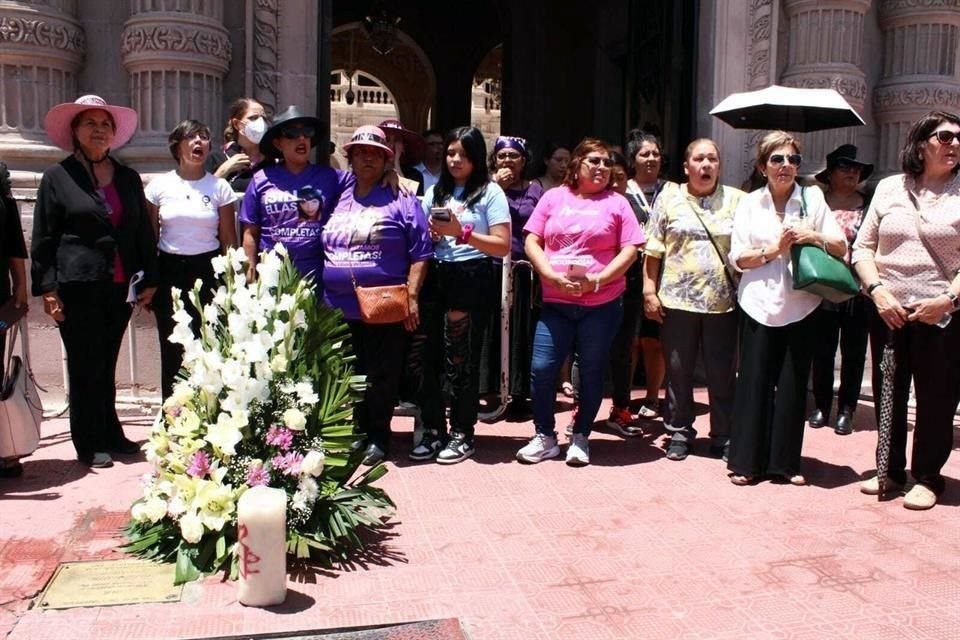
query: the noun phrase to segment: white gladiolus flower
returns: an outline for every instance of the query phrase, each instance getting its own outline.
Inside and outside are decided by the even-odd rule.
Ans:
[[[186,345],[190,344],[195,339],[191,328],[189,324],[177,323],[168,338],[168,341],[175,344]]]
[[[226,286],[220,285],[214,294],[212,305],[216,306],[218,309],[222,310],[226,308],[229,295]]]
[[[325,454],[321,451],[312,450],[307,453],[302,462],[301,467],[302,473],[315,477],[319,476],[323,470],[325,462]]]
[[[224,257],[230,262],[231,269],[237,274],[241,274],[245,271],[244,267],[244,263],[246,259],[245,255],[242,249],[235,249],[228,250],[228,254]]]
[[[282,354],[277,354],[272,358],[270,362],[270,369],[276,373],[282,373],[286,371],[288,367],[288,361],[286,357]]]
[[[235,388],[244,377],[244,366],[239,362],[235,360],[229,360],[224,363],[220,370],[223,383],[227,388]]]
[[[298,308],[294,315],[293,320],[293,326],[297,328],[304,328],[306,325],[306,317],[304,311]]]
[[[206,324],[212,325],[216,325],[219,321],[220,310],[217,306],[210,304],[203,307],[203,319]]]
[[[215,275],[219,276],[226,272],[227,264],[227,257],[219,255],[211,259],[211,264]]]

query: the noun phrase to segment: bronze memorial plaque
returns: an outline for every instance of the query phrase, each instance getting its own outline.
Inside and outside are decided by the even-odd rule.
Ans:
[[[39,597],[35,606],[42,609],[61,609],[79,607],[106,606],[155,602],[175,602],[181,600],[182,586],[174,586],[174,565],[156,563],[134,559],[115,560],[61,563]]]

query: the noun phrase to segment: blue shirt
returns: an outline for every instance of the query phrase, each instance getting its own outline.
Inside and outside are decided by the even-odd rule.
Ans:
[[[455,187],[452,196],[444,203],[458,219],[461,224],[472,224],[475,233],[489,234],[492,226],[499,224],[508,224],[508,238],[511,219],[507,198],[500,186],[493,182],[488,182],[481,197],[468,208],[463,201],[463,187]],[[457,245],[454,237],[444,236],[434,245],[435,259],[445,262],[462,262],[487,257],[489,256],[478,249],[466,244]],[[429,217],[433,201],[434,186],[429,189],[422,199],[425,216]]]

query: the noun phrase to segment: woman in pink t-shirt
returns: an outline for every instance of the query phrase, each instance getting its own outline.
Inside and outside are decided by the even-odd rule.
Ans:
[[[531,370],[531,393],[536,434],[516,455],[521,462],[535,463],[559,455],[554,417],[555,385],[560,366],[568,356],[575,355],[580,369],[580,402],[566,459],[567,465],[578,466],[589,464],[589,433],[602,399],[602,381],[612,339],[616,333],[622,314],[622,297],[626,284],[624,275],[644,242],[644,235],[627,200],[610,188],[612,162],[609,147],[599,140],[586,138],[575,148],[562,185],[544,194],[525,226],[525,251],[542,282],[543,305],[535,332]]]

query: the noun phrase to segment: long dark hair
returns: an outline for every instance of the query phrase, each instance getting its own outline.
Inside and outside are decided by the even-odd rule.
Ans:
[[[948,122],[960,126],[960,117],[953,113],[942,111],[933,111],[924,115],[912,125],[907,134],[905,143],[900,154],[900,159],[903,172],[915,178],[923,174],[925,168],[925,164],[922,153],[934,131],[942,124]],[[954,175],[960,170],[960,164],[953,168]]]
[[[446,134],[444,141],[444,160],[441,166],[441,174],[438,182],[434,187],[433,206],[441,207],[452,195],[455,186],[454,179],[446,162],[446,156],[447,150],[452,143],[459,141],[473,167],[464,187],[464,202],[467,207],[471,206],[477,202],[483,194],[489,181],[489,172],[486,161],[486,147],[484,139],[479,129],[471,126],[457,127]]]

